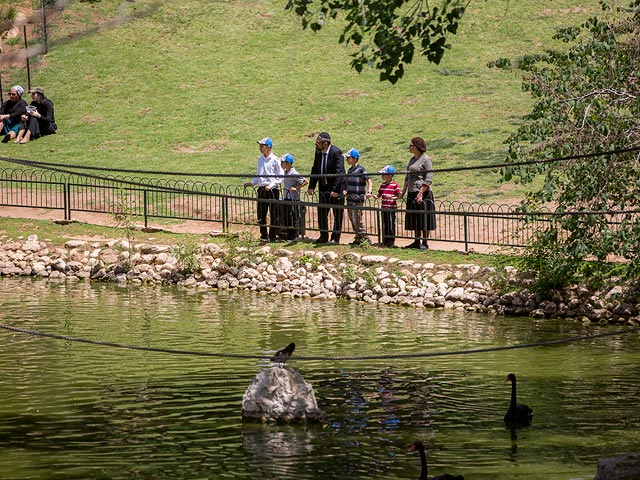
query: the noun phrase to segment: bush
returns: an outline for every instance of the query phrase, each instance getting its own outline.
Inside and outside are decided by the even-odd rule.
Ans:
[[[198,257],[199,247],[195,240],[185,244],[178,243],[171,248],[171,252],[176,258],[178,262],[178,267],[183,274],[191,274],[200,273],[201,269]]]

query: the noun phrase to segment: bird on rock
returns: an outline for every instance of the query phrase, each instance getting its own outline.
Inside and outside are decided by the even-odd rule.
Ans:
[[[278,362],[281,366],[290,358],[293,353],[295,349],[295,343],[292,342],[284,348],[280,350],[278,350],[270,360],[273,362]]]
[[[429,478],[427,476],[428,470],[425,451],[423,443],[418,441],[409,446],[409,452],[419,451],[421,459],[421,465],[422,467],[420,477],[419,475],[418,480],[426,480]],[[464,480],[464,476],[460,475],[443,474],[432,477],[431,476],[431,480]]]

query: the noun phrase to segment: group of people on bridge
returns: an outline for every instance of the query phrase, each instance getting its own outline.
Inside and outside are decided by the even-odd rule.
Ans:
[[[344,154],[341,149],[333,144],[329,133],[322,132],[315,138],[315,153],[309,181],[293,167],[295,159],[291,152],[279,157],[273,153],[273,141],[269,136],[257,141],[261,154],[258,160],[256,177],[245,183],[245,187],[257,187],[257,215],[261,242],[276,242],[278,238],[291,241],[296,240],[304,229],[302,219],[301,190],[308,185],[306,195],[313,195],[318,192],[317,216],[320,235],[313,243],[320,244],[339,244],[342,232],[343,218],[345,207],[355,235],[352,245],[371,244],[362,217],[364,201],[368,198],[381,198],[382,220],[382,246],[395,247],[397,200],[406,197],[405,229],[414,233],[414,241],[403,248],[427,250],[429,234],[436,228],[434,196],[432,190],[433,171],[432,161],[426,153],[426,143],[422,137],[413,137],[408,146],[411,156],[407,166],[402,188],[393,179],[395,168],[389,164],[378,172],[383,179],[377,191],[373,194],[373,182],[360,162],[360,151],[353,147]],[[333,213],[333,226],[329,228],[329,213]],[[345,170],[345,159],[350,168]]]

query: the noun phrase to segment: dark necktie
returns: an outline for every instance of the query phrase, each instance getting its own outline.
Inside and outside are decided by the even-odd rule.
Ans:
[[[322,162],[322,167],[321,172],[323,175],[327,173],[327,153],[323,153]],[[326,177],[322,177],[322,181],[326,186],[327,181]]]

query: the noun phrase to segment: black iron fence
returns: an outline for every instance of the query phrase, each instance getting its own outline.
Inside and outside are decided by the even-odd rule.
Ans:
[[[235,186],[225,186],[214,183],[118,176],[95,178],[39,170],[5,169],[0,171],[0,206],[48,209],[60,211],[65,220],[72,220],[75,212],[89,212],[115,215],[124,213],[141,219],[148,228],[150,219],[177,219],[207,222],[226,232],[241,230],[250,227],[257,229],[255,193],[253,189]],[[534,221],[529,221],[512,206],[457,202],[436,202],[437,230],[430,235],[432,240],[459,243],[467,251],[471,245],[525,246],[535,230],[549,220],[539,217]],[[382,210],[378,199],[368,199],[361,208],[368,234],[379,243],[382,235]],[[303,213],[301,228],[302,232],[319,231],[317,217],[315,196],[304,196],[300,204]],[[396,238],[413,238],[413,232],[404,230],[405,203],[399,199],[397,213]],[[353,233],[346,214],[344,216],[343,233]]]

